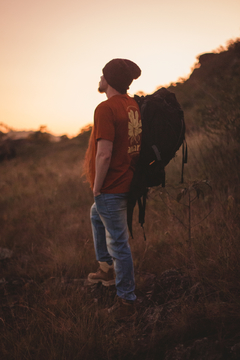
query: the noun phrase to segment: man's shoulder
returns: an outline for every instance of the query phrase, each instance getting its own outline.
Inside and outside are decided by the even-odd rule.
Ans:
[[[95,116],[94,114],[95,119],[99,119],[103,117],[109,117],[109,118],[117,114],[122,111],[125,109],[124,111],[128,112],[130,108],[134,111],[134,110],[138,110],[139,112],[139,108],[137,103],[134,98],[130,97],[130,96],[126,94],[124,95],[117,95],[110,98],[102,102],[96,107],[95,112]]]
[[[96,110],[99,109],[109,107],[109,99],[108,99],[104,101],[103,101],[97,105]]]
[[[112,112],[112,107],[108,100],[106,100],[97,105],[96,109],[95,110],[95,117],[99,117],[100,115],[100,117],[109,113],[110,115]]]
[[[119,103],[126,102],[130,103],[134,103],[135,104],[136,102],[133,97],[132,97],[127,94],[122,94],[124,95],[117,95],[113,96],[110,98],[102,102],[98,105],[96,109],[100,109],[109,108],[115,107],[119,105]]]

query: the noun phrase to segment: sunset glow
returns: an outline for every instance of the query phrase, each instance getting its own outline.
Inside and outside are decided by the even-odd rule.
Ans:
[[[137,63],[142,70],[142,76],[131,85],[130,95],[140,90],[151,94],[159,85],[166,85],[190,74],[197,55],[215,50],[221,46],[225,46],[228,40],[240,37],[240,2],[235,0],[202,0],[201,2],[193,0],[172,0],[168,1],[154,0],[144,1],[138,0],[117,2],[108,0],[99,1],[59,0],[0,0],[0,38],[1,42],[0,73],[1,77],[0,88],[0,121],[17,130],[37,130],[42,125],[47,125],[48,130],[55,134],[77,135],[83,126],[92,122],[94,107],[105,99],[105,95],[98,94],[97,89],[103,66],[110,60],[117,57],[127,58]]]

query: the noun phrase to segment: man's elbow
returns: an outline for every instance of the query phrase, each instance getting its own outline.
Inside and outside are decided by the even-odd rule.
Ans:
[[[99,158],[104,162],[110,162],[112,154],[111,152],[100,152],[98,155]]]

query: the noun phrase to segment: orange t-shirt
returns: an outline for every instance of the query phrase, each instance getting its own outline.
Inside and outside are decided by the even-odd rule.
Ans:
[[[95,111],[94,118],[94,124],[90,141],[92,158],[91,165],[91,187],[93,188],[95,173],[95,162],[97,147],[97,141],[101,139],[109,140],[113,142],[112,158],[111,159],[109,168],[101,190],[102,193],[124,193],[129,191],[131,182],[137,159],[139,155],[141,140],[142,124],[138,105],[135,100],[125,93],[124,95],[116,95],[98,105]]]

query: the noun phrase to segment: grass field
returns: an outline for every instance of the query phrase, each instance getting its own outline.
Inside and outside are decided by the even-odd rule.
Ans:
[[[144,242],[142,230],[137,223],[137,208],[134,218],[134,239],[130,239],[134,262],[136,281],[136,293],[138,297],[138,314],[135,320],[127,322],[105,321],[96,317],[96,310],[110,305],[114,299],[115,288],[105,289],[100,286],[86,287],[84,281],[90,271],[97,269],[92,240],[89,212],[93,198],[88,185],[81,176],[82,166],[86,145],[81,143],[81,139],[66,140],[59,143],[24,143],[19,146],[17,158],[0,163],[0,247],[13,251],[10,258],[0,260],[0,327],[1,331],[0,346],[0,359],[41,359],[165,359],[170,350],[180,344],[188,345],[196,340],[206,337],[218,342],[221,349],[229,349],[235,344],[240,342],[240,290],[239,273],[240,269],[239,214],[239,151],[235,143],[221,144],[216,140],[212,141],[199,132],[188,136],[189,161],[185,168],[184,184],[180,184],[181,153],[166,168],[167,178],[166,188],[157,188],[150,191],[147,206],[145,230],[147,240]],[[163,299],[163,287],[159,281],[162,273],[175,269],[187,283],[180,290],[165,287]]]

